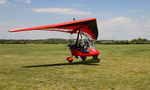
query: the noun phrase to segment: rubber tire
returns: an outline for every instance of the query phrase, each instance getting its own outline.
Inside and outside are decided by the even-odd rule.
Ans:
[[[96,56],[93,56],[93,59],[98,59],[98,55],[94,55]]]
[[[81,56],[81,58],[84,62],[86,60],[86,56]]]
[[[71,64],[72,64],[73,61],[67,61]]]

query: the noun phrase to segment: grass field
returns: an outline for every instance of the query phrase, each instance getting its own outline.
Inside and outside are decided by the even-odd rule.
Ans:
[[[52,44],[48,45],[49,44],[30,44],[26,45],[22,44],[18,45],[8,44],[10,45],[0,45],[0,90],[150,90],[150,45],[96,45],[97,49],[101,50],[101,55],[99,56],[101,59],[100,63],[92,63],[84,62],[86,63],[81,62],[81,59],[75,60],[73,64],[69,64],[65,59],[70,55],[69,51],[65,45],[57,44],[56,45]],[[88,61],[91,60],[89,56]]]

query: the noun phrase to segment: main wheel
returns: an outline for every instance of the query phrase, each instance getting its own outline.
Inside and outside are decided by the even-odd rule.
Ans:
[[[93,60],[97,63],[101,62],[100,61],[100,58],[98,58],[98,55],[94,55],[96,56],[93,56]]]
[[[86,56],[81,56],[81,58],[84,62],[86,60]]]
[[[94,55],[96,56],[93,56],[93,59],[98,59],[98,55]]]

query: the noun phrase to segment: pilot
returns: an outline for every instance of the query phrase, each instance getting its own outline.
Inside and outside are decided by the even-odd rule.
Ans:
[[[77,50],[81,51],[83,47],[82,43],[80,41],[77,45]]]
[[[83,53],[89,53],[88,49],[89,47],[89,42],[88,41],[84,41],[83,49]]]

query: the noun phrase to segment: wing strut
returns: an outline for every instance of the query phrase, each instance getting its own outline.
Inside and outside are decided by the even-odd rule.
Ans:
[[[76,48],[79,40],[80,30],[79,30],[76,41]]]

